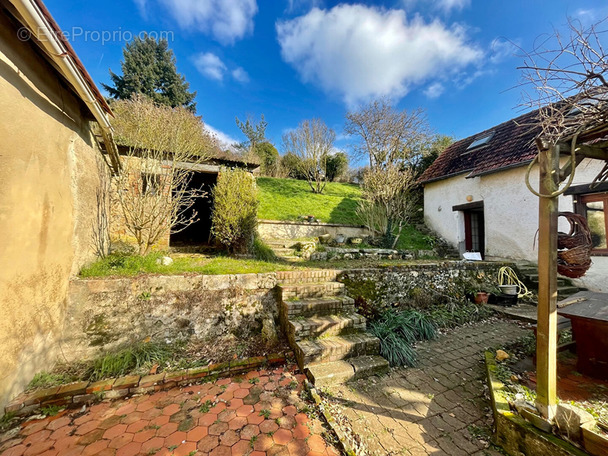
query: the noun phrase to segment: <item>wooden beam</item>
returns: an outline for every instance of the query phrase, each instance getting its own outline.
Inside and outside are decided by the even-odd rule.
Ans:
[[[608,161],[608,149],[602,147],[598,147],[585,145],[579,145],[576,149],[576,153],[586,158],[590,158],[604,160]]]
[[[537,349],[537,397],[536,406],[545,418],[552,420],[554,418],[557,404],[556,380],[557,374],[557,235],[558,197],[540,197],[539,202],[539,239],[538,262],[539,284],[538,294]],[[548,149],[542,148],[539,152],[540,193],[544,195],[550,195],[557,191],[559,175],[559,146],[553,146]]]

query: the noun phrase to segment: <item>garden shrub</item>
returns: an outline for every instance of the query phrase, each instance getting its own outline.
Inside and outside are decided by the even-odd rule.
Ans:
[[[229,169],[223,168],[219,174],[217,183],[213,190],[214,204],[212,218],[212,233],[218,243],[224,246],[231,253],[249,253],[253,248],[257,224],[258,198],[254,177],[247,171],[240,169]]]

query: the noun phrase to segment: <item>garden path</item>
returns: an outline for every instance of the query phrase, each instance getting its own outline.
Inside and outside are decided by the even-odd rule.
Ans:
[[[267,371],[252,371],[243,376],[138,396],[113,402],[102,402],[80,411],[66,411],[52,417],[28,421],[11,433],[0,436],[0,455],[5,456],[56,456],[98,455],[109,456],[155,455],[160,456],[235,456],[239,455],[262,456],[267,455],[296,456],[338,456],[338,451],[325,438],[331,436],[314,413],[314,407],[302,397],[304,376],[296,373],[295,366]]]
[[[323,397],[330,411],[350,438],[358,456],[369,455],[454,455],[500,455],[489,447],[492,419],[489,401],[486,397],[485,367],[483,361],[483,353],[486,348],[497,347],[530,332],[525,323],[504,320],[492,319],[485,322],[455,329],[433,341],[420,343],[417,347],[419,367],[393,369],[389,375],[361,380],[344,385],[335,385],[323,390]]]

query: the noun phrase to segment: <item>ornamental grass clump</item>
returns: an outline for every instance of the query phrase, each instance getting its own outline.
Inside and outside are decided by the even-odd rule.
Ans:
[[[381,355],[387,359],[392,366],[415,366],[417,358],[413,345],[416,341],[434,339],[437,335],[437,328],[430,318],[426,315],[418,311],[411,309],[407,309],[398,312],[388,311],[383,314],[379,319],[370,324],[370,332],[381,340]]]
[[[216,241],[227,249],[229,253],[251,253],[254,243],[257,224],[258,198],[257,189],[253,175],[243,169],[229,169],[223,168],[219,174],[217,183],[213,190],[214,204],[212,218],[212,233]]]

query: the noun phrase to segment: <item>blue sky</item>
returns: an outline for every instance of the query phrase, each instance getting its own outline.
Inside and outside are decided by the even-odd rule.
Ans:
[[[305,119],[320,117],[338,133],[338,147],[347,148],[350,140],[342,135],[345,111],[378,96],[389,96],[402,109],[423,108],[433,129],[437,132],[462,138],[519,115],[520,88],[516,87],[521,76],[516,67],[523,62],[515,45],[529,51],[538,36],[563,28],[568,16],[589,24],[608,16],[608,6],[604,0],[406,0],[343,2],[316,0],[128,0],[109,2],[75,2],[71,0],[46,0],[47,5],[96,82],[109,83],[108,69],[119,72],[124,40],[143,31],[166,36],[176,56],[178,69],[197,92],[197,110],[207,124],[220,133],[220,138],[244,140],[233,119],[264,114],[268,123],[267,136],[281,149],[281,135]]]

